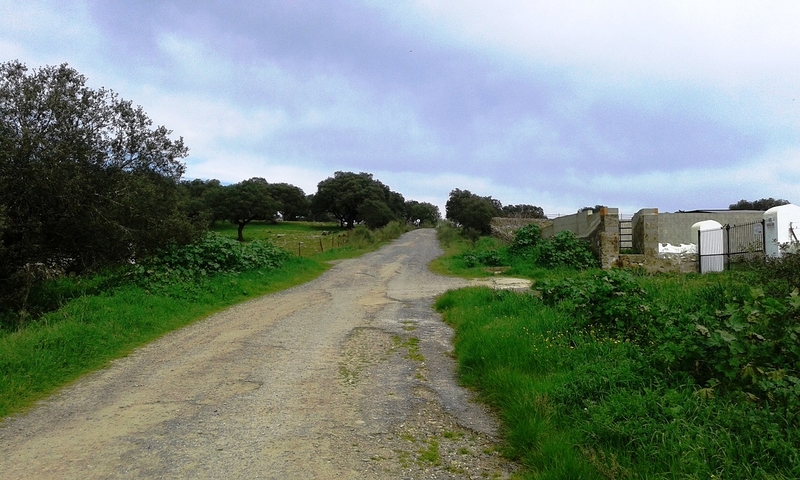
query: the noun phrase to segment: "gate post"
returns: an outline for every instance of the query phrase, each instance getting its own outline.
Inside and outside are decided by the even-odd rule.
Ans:
[[[697,235],[698,235],[697,242],[697,251],[698,273],[702,274],[703,273],[702,268],[702,256],[701,239],[702,235],[700,230],[698,230]]]
[[[727,270],[730,270],[730,259],[731,255],[730,244],[730,224],[725,224],[726,245],[726,249],[724,253],[725,255],[724,257]]]

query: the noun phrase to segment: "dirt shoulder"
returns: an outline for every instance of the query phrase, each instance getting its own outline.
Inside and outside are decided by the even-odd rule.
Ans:
[[[434,297],[448,289],[465,285],[466,281],[432,275],[426,264],[440,253],[433,230],[416,230],[371,255],[341,262],[312,283],[242,304],[165,337],[83,379],[44,402],[27,415],[8,418],[0,424],[0,468],[3,478],[345,478],[506,478],[516,468],[496,454],[496,426],[492,418],[455,382],[450,330],[430,308]]]

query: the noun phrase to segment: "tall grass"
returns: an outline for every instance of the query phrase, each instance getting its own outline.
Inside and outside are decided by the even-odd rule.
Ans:
[[[591,466],[573,446],[577,443],[572,432],[561,427],[559,406],[552,403],[548,393],[561,381],[565,381],[569,371],[584,357],[592,354],[585,351],[576,352],[569,347],[568,319],[555,310],[542,308],[541,302],[532,296],[480,288],[470,288],[446,293],[437,302],[436,307],[444,313],[444,319],[456,329],[455,352],[457,356],[459,377],[465,384],[478,390],[482,398],[499,411],[505,427],[506,447],[504,453],[527,466],[530,478],[600,478]]]
[[[449,292],[438,299],[436,306],[455,330],[455,349],[461,381],[477,390],[483,399],[497,409],[503,421],[507,446],[504,452],[527,466],[524,478],[572,479],[577,478],[689,478],[762,479],[800,478],[800,433],[797,410],[784,408],[781,398],[741,393],[734,378],[727,390],[697,383],[697,372],[676,368],[681,364],[664,362],[692,352],[673,351],[691,347],[681,342],[683,334],[673,337],[669,325],[684,317],[696,323],[749,291],[753,277],[695,276],[632,277],[647,300],[648,311],[633,312],[632,321],[656,318],[658,329],[629,337],[619,334],[630,329],[608,330],[597,322],[603,314],[618,315],[617,306],[627,306],[625,295],[614,289],[608,291],[614,303],[593,301],[593,313],[584,313],[586,297],[569,295],[584,288],[583,279],[605,278],[596,270],[550,280],[562,286],[563,300],[555,302],[532,295],[473,288]],[[791,386],[791,381],[776,374],[771,377]],[[789,373],[798,366],[785,365]],[[602,287],[592,296],[603,295]]]
[[[445,256],[432,264],[439,272],[467,276],[481,275],[496,253],[506,253],[507,274],[534,279],[533,291],[523,294],[474,288],[450,292],[438,298],[436,306],[454,329],[459,378],[495,408],[503,422],[506,444],[504,452],[527,467],[522,478],[648,478],[800,479],[800,304],[799,257],[790,255],[781,262],[767,260],[736,272],[714,275],[683,274],[650,276],[636,272],[542,268],[513,247],[494,247],[493,240],[463,241],[449,231]]]

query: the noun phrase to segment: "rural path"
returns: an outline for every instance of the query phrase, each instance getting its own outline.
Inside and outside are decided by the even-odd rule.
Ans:
[[[465,280],[437,276],[428,271],[427,263],[441,253],[432,230],[415,230],[376,252],[341,262],[314,281],[286,291],[252,300],[172,333],[64,389],[27,414],[0,422],[0,475],[3,479],[132,478],[364,479],[403,478],[506,478],[516,469],[496,452],[496,422],[454,379],[454,362],[451,355],[451,330],[430,307],[436,294],[468,284]]]

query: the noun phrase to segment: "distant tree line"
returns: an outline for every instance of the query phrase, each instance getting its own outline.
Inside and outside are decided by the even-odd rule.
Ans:
[[[495,217],[533,218],[546,218],[543,209],[537,206],[524,204],[503,206],[500,201],[489,196],[481,196],[473,193],[468,190],[455,189],[450,192],[446,207],[446,218],[465,230],[468,234],[472,232],[481,235],[487,235],[491,233],[491,220]]]
[[[188,214],[194,220],[210,225],[218,221],[228,221],[238,226],[238,240],[244,241],[243,230],[246,225],[255,220],[271,222],[301,220],[338,221],[342,227],[352,228],[357,224],[363,224],[371,228],[380,228],[393,221],[407,222],[416,226],[435,226],[440,217],[438,206],[425,202],[408,201],[368,173],[340,172],[319,183],[316,194],[307,195],[298,187],[285,183],[268,183],[265,179],[256,177],[231,185],[224,186],[217,180],[200,180],[182,181],[180,185]]]
[[[349,228],[360,223],[377,228],[394,221],[435,226],[441,216],[437,207],[429,203],[409,201],[367,173],[338,172],[319,183],[316,194],[306,195],[301,188],[285,183],[272,183],[257,177],[227,186],[216,180],[182,180],[188,148],[165,127],[155,126],[144,110],[105,88],[93,89],[86,86],[86,78],[65,64],[32,69],[17,61],[0,63],[0,308],[22,309],[32,286],[48,278],[69,274],[81,274],[142,259],[169,245],[192,243],[216,221],[229,221],[238,226],[239,240],[244,240],[243,229],[252,221],[335,220]]]
[[[752,201],[745,200],[743,199],[729,206],[729,210],[747,210],[766,211],[773,207],[789,204],[790,202],[784,199],[775,199],[771,197],[769,198],[763,198],[758,200]]]

